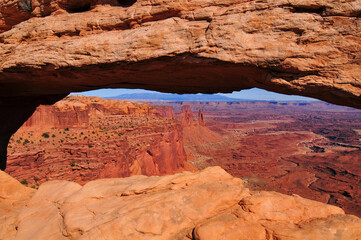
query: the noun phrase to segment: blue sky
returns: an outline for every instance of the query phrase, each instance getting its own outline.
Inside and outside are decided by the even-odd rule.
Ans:
[[[271,101],[269,100],[284,101],[315,101],[315,99],[309,98],[293,95],[287,95],[270,92],[262,89],[255,88],[251,89],[234,92],[229,94],[222,94],[229,97],[234,98],[242,99],[257,100],[264,100]],[[147,90],[139,89],[102,89],[98,90],[91,91],[78,93],[71,93],[74,94],[83,95],[87,96],[110,97],[119,95],[124,94],[144,92],[152,92]]]

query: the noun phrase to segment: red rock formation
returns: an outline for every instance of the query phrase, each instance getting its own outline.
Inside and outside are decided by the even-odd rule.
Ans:
[[[200,108],[198,114],[198,123],[200,126],[204,126],[205,125],[203,112],[202,109],[203,108]]]
[[[156,116],[164,118],[175,119],[175,115],[174,112],[173,107],[169,106],[155,106],[155,113],[154,113]]]
[[[181,110],[179,114],[178,113],[178,118],[180,118],[182,123],[183,128],[184,127],[193,125],[193,121],[194,115],[189,105],[183,105]]]
[[[200,107],[198,114],[198,120],[194,121],[194,115],[191,109],[190,105],[182,105],[181,112],[177,115],[181,120],[183,128],[183,136],[184,142],[186,146],[197,146],[199,145],[213,143],[221,141],[223,138],[218,134],[214,132],[207,127],[205,125],[204,117],[202,109]],[[192,158],[191,153],[187,156]]]
[[[24,123],[23,127],[31,129],[42,129],[44,130],[54,128],[85,128],[89,126],[89,107],[85,104],[78,102],[77,104],[69,103],[72,104],[62,102],[51,106],[47,106],[43,105],[39,106],[32,116]]]
[[[57,179],[74,180],[81,183],[104,177],[125,177],[138,174],[151,175],[162,175],[187,170],[196,169],[188,163],[183,145],[182,128],[176,119],[160,117],[162,115],[173,116],[172,108],[154,107],[147,103],[139,103],[116,100],[108,100],[92,97],[71,96],[51,106],[40,106],[26,124],[13,137],[10,144],[9,165],[6,171],[21,181],[26,179],[32,186],[50,179]]]

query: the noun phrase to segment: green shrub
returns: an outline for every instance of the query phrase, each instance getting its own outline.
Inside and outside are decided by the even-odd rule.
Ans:
[[[24,185],[28,185],[28,183],[26,179],[23,179],[20,183]]]
[[[74,168],[75,164],[74,162],[70,162],[69,164],[72,168],[73,166]]]
[[[23,143],[23,145],[26,145],[27,144],[31,142],[27,139],[25,139]]]
[[[49,138],[49,133],[46,132],[41,135],[41,136],[45,138]]]

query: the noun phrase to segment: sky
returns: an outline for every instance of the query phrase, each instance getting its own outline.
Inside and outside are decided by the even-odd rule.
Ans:
[[[246,90],[238,91],[228,94],[221,94],[228,97],[242,99],[252,100],[281,101],[315,101],[316,99],[298,96],[296,95],[288,95],[280,94],[256,88]],[[71,93],[74,94],[88,96],[111,97],[123,94],[137,93],[144,92],[153,92],[148,90],[138,89],[99,89],[101,90],[96,90],[78,93]]]

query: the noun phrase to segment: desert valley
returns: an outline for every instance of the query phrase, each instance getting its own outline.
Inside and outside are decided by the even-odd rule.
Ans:
[[[68,180],[83,184],[99,178],[124,177],[135,175],[165,175],[185,171],[197,171],[212,166],[220,166],[233,176],[242,178],[247,186],[253,190],[271,190],[287,194],[297,194],[303,197],[338,206],[344,209],[346,213],[361,216],[361,140],[361,111],[320,102],[187,102],[164,102],[142,103],[98,98],[94,97],[70,96],[52,106],[40,106],[34,114],[10,140],[7,172],[28,187],[38,188],[41,183],[51,180]]]

